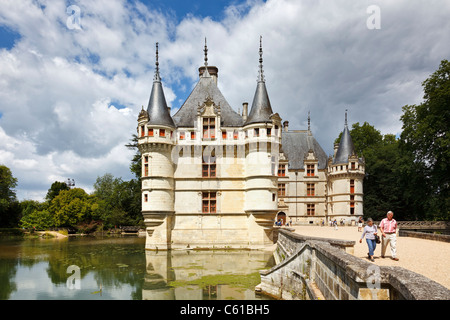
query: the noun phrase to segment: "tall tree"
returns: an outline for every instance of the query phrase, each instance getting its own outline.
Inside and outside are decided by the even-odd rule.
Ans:
[[[401,118],[403,124],[401,138],[401,147],[403,151],[411,153],[415,160],[415,168],[416,174],[423,177],[421,192],[426,193],[426,201],[425,210],[436,219],[448,220],[450,216],[450,173],[448,167],[450,159],[450,66],[449,60],[442,60],[438,69],[427,79],[422,84],[424,91],[424,100],[421,104],[404,106]]]
[[[46,197],[45,199],[50,202],[52,200],[63,190],[70,190],[70,187],[64,182],[55,181],[51,186],[47,193]]]
[[[20,218],[20,207],[16,197],[15,189],[17,185],[18,180],[13,175],[10,169],[4,165],[0,165],[0,227],[12,227],[16,226],[18,221]]]

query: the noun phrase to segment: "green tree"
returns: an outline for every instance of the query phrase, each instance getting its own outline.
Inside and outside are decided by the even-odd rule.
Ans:
[[[51,201],[63,190],[70,190],[70,187],[64,182],[55,181],[51,186],[47,193],[47,194],[45,199],[50,202]]]
[[[450,115],[450,64],[449,60],[442,60],[438,70],[422,83],[424,91],[424,100],[421,104],[404,106],[401,118],[403,124],[401,138],[401,147],[403,151],[411,154],[415,161],[415,174],[423,179],[420,192],[425,195],[425,209],[430,217],[446,220],[450,219],[450,173],[448,167],[450,159],[450,135],[449,131]]]
[[[5,227],[16,227],[20,217],[20,207],[16,197],[15,189],[17,185],[18,180],[13,175],[10,169],[4,165],[0,165],[0,226]]]
[[[138,136],[135,134],[133,134],[129,144],[124,145],[129,149],[135,151],[135,153],[131,162],[130,167],[131,172],[134,173],[135,177],[140,181],[142,169],[141,156],[141,154],[138,148]]]
[[[124,181],[120,178],[115,178],[111,173],[106,173],[105,175],[98,177],[94,185],[94,195],[100,200],[100,207],[99,211],[106,227],[111,227],[119,225],[134,225],[138,223],[141,218],[140,205],[140,183],[133,179],[129,181]],[[138,200],[135,195],[139,194]]]
[[[82,222],[94,220],[98,218],[99,205],[95,196],[88,195],[82,188],[74,188],[73,189],[61,191],[51,202],[48,211],[52,214],[53,225],[57,227],[64,226],[71,226],[73,227]]]

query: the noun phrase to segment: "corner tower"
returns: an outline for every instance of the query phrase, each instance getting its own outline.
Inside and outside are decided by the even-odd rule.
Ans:
[[[347,220],[356,220],[363,215],[363,181],[365,173],[365,162],[363,158],[360,158],[356,155],[354,146],[347,123],[347,113],[346,111],[344,129],[342,133],[339,145],[334,156],[329,158],[327,171],[328,179],[328,206],[327,211],[328,215],[328,219],[332,220],[336,219],[338,222],[342,219]]]
[[[278,159],[281,137],[281,119],[278,114],[273,113],[265,82],[263,69],[262,46],[262,37],[260,37],[259,58],[259,73],[256,90],[250,112],[244,124],[245,138],[245,204],[244,210],[251,219],[249,227],[250,239],[256,242],[270,243],[270,239],[273,226],[273,220],[276,215],[278,207],[277,190],[278,186],[277,183],[278,179],[277,175]]]
[[[170,249],[171,228],[173,223],[174,211],[174,169],[171,155],[174,144],[173,138],[175,126],[167,105],[163,89],[159,72],[158,51],[158,43],[156,43],[156,66],[152,89],[149,100],[147,110],[142,109],[138,118],[138,147],[142,156],[142,174],[141,178],[142,188],[142,212],[146,229],[146,249],[153,250],[165,250]]]

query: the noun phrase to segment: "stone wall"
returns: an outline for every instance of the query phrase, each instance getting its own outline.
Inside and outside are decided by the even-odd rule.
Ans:
[[[400,228],[399,232],[399,236],[406,237],[412,237],[424,239],[437,241],[450,242],[450,235],[440,234],[421,232],[411,231],[401,230]]]
[[[255,289],[263,293],[279,299],[323,300],[396,300],[400,299],[415,300],[450,300],[450,290],[439,284],[423,276],[399,267],[382,267],[354,256],[346,252],[350,241],[312,238],[301,236],[285,230],[279,230],[279,234],[275,256],[279,263],[271,269],[260,271],[261,283]]]

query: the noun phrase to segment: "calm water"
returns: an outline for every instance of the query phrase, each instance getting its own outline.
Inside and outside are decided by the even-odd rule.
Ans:
[[[191,251],[151,252],[144,250],[145,238],[131,236],[118,238],[69,237],[63,240],[50,239],[16,240],[0,239],[0,300],[27,299],[37,300],[58,299],[111,300],[115,299],[126,300],[156,299],[161,300],[180,300],[239,299],[243,300],[267,299],[263,296],[255,295],[253,287],[259,283],[259,270],[270,268],[273,264],[272,253],[257,251]]]

